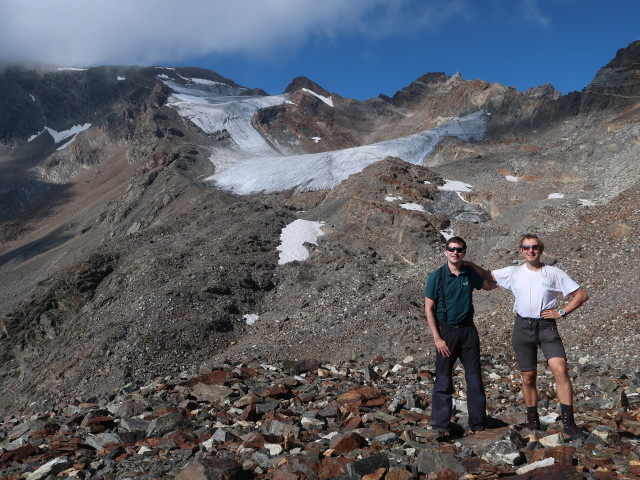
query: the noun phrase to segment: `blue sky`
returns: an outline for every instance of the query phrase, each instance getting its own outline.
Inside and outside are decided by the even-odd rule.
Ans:
[[[333,93],[361,100],[383,93],[390,96],[423,74],[430,72],[460,73],[465,80],[480,79],[512,86],[522,91],[548,82],[564,93],[584,88],[615,53],[640,37],[640,0],[627,0],[405,0],[181,0],[100,0],[89,2],[85,0],[31,0],[27,2],[0,0],[0,63],[42,62],[68,66],[133,65],[198,66],[211,69],[246,87],[259,87],[273,94],[281,93],[295,76],[305,75]]]

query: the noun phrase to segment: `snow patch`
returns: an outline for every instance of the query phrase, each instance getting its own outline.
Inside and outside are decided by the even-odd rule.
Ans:
[[[317,143],[323,138],[319,137],[311,137],[311,139],[315,142],[313,143]]]
[[[405,203],[400,205],[403,209],[417,211],[426,212],[425,208],[421,205],[414,203]]]
[[[331,97],[326,97],[318,94],[308,89],[304,88],[302,90],[313,95],[314,96],[318,98],[326,104],[330,106],[330,107],[334,107],[334,105]]]
[[[591,207],[596,206],[596,204],[593,200],[583,199],[579,199],[578,202],[578,204],[582,206],[586,206]]]
[[[552,193],[548,195],[548,199],[560,199],[564,198],[564,194],[558,193]]]
[[[197,84],[207,85],[211,85],[224,84],[223,82],[219,82],[211,80],[198,78],[191,78],[190,81]]]
[[[441,230],[440,232],[446,240],[447,240],[453,237],[454,235],[454,233],[452,229],[447,229],[445,230]]]
[[[472,191],[472,185],[459,181],[444,179],[445,183],[444,185],[438,187],[438,190],[448,191],[461,192],[468,192]]]
[[[118,76],[117,77],[117,81],[122,81],[126,80],[126,77]]]
[[[66,145],[72,142],[77,134],[90,128],[91,124],[87,123],[83,125],[76,125],[65,131],[58,132],[48,127],[45,127],[45,130],[47,130],[53,139],[56,144],[70,137],[74,137]]]
[[[254,325],[259,318],[260,317],[256,314],[246,314],[242,316],[244,318],[247,325]]]
[[[389,195],[385,197],[385,201],[391,202],[399,200],[402,200],[402,197],[398,196]]]
[[[38,133],[33,135],[28,138],[27,143],[30,142],[38,137],[43,133],[46,131],[44,130],[43,130]]]
[[[445,183],[444,185],[438,187],[438,190],[445,191],[451,191],[456,193],[457,195],[463,202],[468,203],[461,194],[461,192],[471,192],[473,187],[469,184],[459,181],[444,179]]]
[[[256,112],[262,108],[283,104],[288,96],[284,95],[274,96],[234,97],[212,97],[205,92],[201,92],[191,89],[179,89],[183,91],[172,95],[169,105],[177,110],[180,115],[188,119],[205,132],[211,134],[224,130],[228,132],[233,142],[243,151],[253,155],[272,155],[277,152],[251,124],[251,119]],[[174,90],[178,87],[173,86]]]
[[[510,175],[508,175],[504,178],[508,181],[513,182],[515,183],[519,181],[517,177]]]
[[[280,253],[278,264],[282,265],[288,263],[295,261],[302,261],[308,258],[309,252],[304,245],[306,243],[317,245],[317,241],[318,237],[324,235],[324,233],[321,228],[325,222],[317,222],[298,219],[286,226],[282,231],[280,236],[281,244],[276,248]]]

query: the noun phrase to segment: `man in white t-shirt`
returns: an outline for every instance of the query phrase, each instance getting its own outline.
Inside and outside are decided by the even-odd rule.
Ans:
[[[556,320],[564,317],[578,308],[588,299],[587,293],[567,274],[559,268],[543,264],[540,259],[545,246],[536,234],[528,234],[521,237],[520,250],[525,260],[525,264],[518,266],[512,266],[488,272],[475,265],[470,264],[487,279],[495,280],[499,286],[511,290],[515,297],[514,310],[516,315],[512,336],[512,342],[522,377],[522,386],[524,401],[527,408],[528,427],[532,429],[541,429],[537,408],[538,394],[536,382],[537,374],[537,349],[539,345],[556,380],[556,392],[561,409],[561,415],[565,434],[572,439],[584,438],[588,433],[585,429],[576,425],[573,412],[573,388],[568,372],[566,353],[556,325]],[[557,307],[557,299],[561,294],[571,300],[563,307]]]

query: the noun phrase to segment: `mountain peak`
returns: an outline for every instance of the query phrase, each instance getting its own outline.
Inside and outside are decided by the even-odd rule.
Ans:
[[[549,83],[545,83],[544,85],[529,88],[525,93],[534,97],[542,97],[556,100],[562,96],[562,92],[556,89],[553,85]]]
[[[300,76],[293,79],[285,89],[284,93],[291,93],[305,88],[313,92],[326,97],[330,97],[331,93],[316,83],[304,76]]]

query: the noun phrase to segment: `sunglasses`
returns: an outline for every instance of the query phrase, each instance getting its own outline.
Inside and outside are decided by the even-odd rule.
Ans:
[[[447,251],[452,252],[462,253],[465,252],[465,249],[460,247],[455,247],[447,246],[446,249]]]
[[[541,250],[543,247],[540,245],[523,245],[520,247],[524,250],[528,250],[530,249],[537,250]]]

